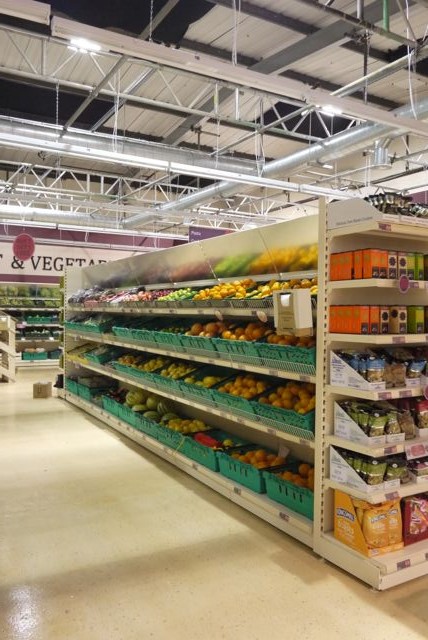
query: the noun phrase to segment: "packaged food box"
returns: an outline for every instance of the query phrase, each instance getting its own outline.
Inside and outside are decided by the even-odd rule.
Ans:
[[[358,500],[343,492],[335,490],[334,499],[334,537],[344,544],[368,557],[372,557],[398,550],[403,548],[402,520],[399,499],[376,505],[371,504],[362,500]]]
[[[423,254],[419,253],[415,253],[415,279],[418,280],[424,280],[424,258]]]
[[[398,252],[396,251],[388,250],[388,268],[387,277],[390,279],[397,279],[398,269],[397,270],[398,260]]]
[[[404,498],[402,502],[403,536],[404,544],[408,545],[428,538],[428,493]]]
[[[407,331],[407,306],[391,306],[389,310],[390,317],[389,318],[389,333],[394,334],[405,334]]]
[[[414,280],[415,278],[415,268],[416,264],[415,253],[407,253],[407,275],[410,280]]]
[[[407,275],[407,260],[408,254],[405,252],[398,252],[398,277],[402,276],[403,275]]]
[[[411,334],[420,334],[424,333],[425,321],[425,312],[423,306],[407,306],[407,332]]]

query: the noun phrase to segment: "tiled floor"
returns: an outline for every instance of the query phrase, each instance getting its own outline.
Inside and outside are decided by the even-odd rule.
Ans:
[[[324,640],[414,640],[428,637],[428,577],[381,594],[316,558],[309,550],[161,460],[103,428],[97,422],[59,399],[32,400],[32,382],[54,378],[54,372],[19,371],[17,384],[0,384],[0,640],[144,640],[152,638],[159,640]]]

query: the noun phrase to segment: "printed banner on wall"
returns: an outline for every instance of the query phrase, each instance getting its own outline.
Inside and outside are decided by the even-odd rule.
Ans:
[[[23,261],[18,259],[13,252],[13,244],[9,242],[0,242],[0,280],[11,282],[57,282],[65,269],[72,267],[85,267],[133,256],[134,252],[128,251],[87,248],[79,246],[37,245],[37,240],[34,254],[29,260]]]

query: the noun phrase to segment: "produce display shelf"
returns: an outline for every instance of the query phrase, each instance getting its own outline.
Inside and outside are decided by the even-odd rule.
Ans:
[[[234,282],[240,276],[232,276],[230,277],[205,279],[205,280],[192,280],[151,284],[145,286],[146,290],[167,289],[173,287],[177,289],[186,287],[197,288],[204,288],[216,285],[220,283]],[[304,278],[311,279],[318,276],[318,271],[313,269],[309,270],[270,273],[254,275],[251,275],[252,280],[258,283],[267,282],[271,280],[277,280],[286,281],[294,279],[302,279]]]
[[[283,362],[281,363],[284,369],[277,369],[278,361],[274,361],[274,366],[270,367],[266,367],[255,364],[249,364],[235,361],[232,356],[228,358],[215,357],[216,352],[209,351],[209,356],[190,354],[184,351],[182,347],[178,347],[175,349],[166,349],[155,346],[147,345],[142,345],[138,342],[119,340],[112,334],[94,334],[88,335],[70,330],[66,333],[71,337],[75,337],[84,340],[88,340],[121,347],[173,357],[185,357],[186,360],[233,368],[234,369],[257,373],[277,377],[315,383],[315,375],[311,375],[303,373],[297,373],[286,368],[287,363]],[[255,357],[254,362],[259,361]]]
[[[348,396],[370,400],[385,400],[420,396],[424,394],[424,390],[422,387],[408,388],[395,388],[378,391],[374,391],[362,389],[357,389],[349,387],[343,387],[330,385],[326,385],[326,391],[331,394],[335,394],[343,396]]]
[[[259,495],[246,488],[195,462],[178,452],[135,429],[93,404],[66,392],[65,397],[68,402],[84,410],[123,435],[166,460],[235,503],[284,532],[310,547],[313,545],[313,524],[309,519],[294,512],[268,498],[264,495]]]
[[[52,338],[37,338],[33,339],[25,338],[18,338],[17,344],[22,343],[44,343],[61,342],[61,340],[62,339],[50,337]]]
[[[389,288],[399,290],[399,280],[395,279],[377,278],[369,278],[365,279],[347,280],[330,281],[326,287],[331,291],[339,289],[384,288]],[[424,290],[428,288],[428,281],[416,280],[410,280],[409,283],[411,289],[422,289]]]
[[[59,359],[35,360],[31,360],[25,361],[17,358],[16,363],[16,367],[33,367],[57,368],[59,364]]]
[[[405,497],[427,492],[428,490],[428,479],[424,482],[410,482],[390,492],[381,491],[373,493],[368,493],[341,483],[328,479],[325,482],[327,488],[338,490],[351,495],[356,498],[364,500],[372,504],[376,504],[395,499],[400,499]]]
[[[355,343],[367,345],[377,345],[410,344],[423,344],[428,342],[428,334],[424,333],[418,334],[390,334],[370,335],[356,334],[334,333],[329,333],[327,340],[330,343],[335,343],[339,342],[344,343]]]
[[[149,390],[176,401],[205,411],[209,410],[210,413],[271,435],[288,442],[292,442],[314,449],[314,434],[310,431],[299,430],[300,435],[296,435],[296,428],[290,425],[290,432],[286,431],[287,425],[284,424],[282,430],[270,426],[263,421],[253,420],[251,414],[242,415],[232,410],[228,411],[226,407],[222,408],[213,405],[209,400],[199,402],[192,397],[184,396],[178,389],[176,393],[170,392],[167,387],[160,386],[155,382],[148,380],[140,379],[101,365],[96,365],[92,363],[74,363],[76,367],[83,367],[94,371],[98,373],[132,385],[136,387]]]
[[[428,540],[409,545],[400,550],[372,558],[368,558],[345,545],[335,538],[332,532],[321,533],[317,551],[326,559],[332,563],[341,567],[353,575],[379,590],[384,590],[407,582],[411,580],[428,574]]]
[[[415,445],[428,443],[428,440],[420,438],[415,438],[397,443],[387,443],[375,446],[369,446],[332,435],[326,437],[326,443],[333,446],[345,449],[376,458],[390,455],[394,455],[405,452],[407,447],[410,447]]]
[[[261,321],[266,321],[266,317],[273,317],[273,308],[262,309],[240,308],[225,307],[219,306],[217,309],[215,306],[207,307],[182,308],[174,307],[153,307],[117,305],[110,305],[99,305],[89,308],[87,308],[82,305],[69,305],[67,309],[71,312],[84,313],[105,313],[135,315],[161,315],[198,316],[223,317],[233,316],[246,318],[251,317],[256,318]]]
[[[414,240],[416,235],[423,240],[428,239],[428,227],[427,223],[415,217],[415,224],[402,223],[391,220],[369,220],[365,222],[349,225],[345,225],[339,228],[331,229],[327,230],[327,238],[335,238],[354,235],[363,235],[378,236],[392,238],[396,236],[397,240],[404,238]]]
[[[30,329],[34,327],[57,327],[62,328],[62,324],[58,323],[24,323],[20,322],[17,326],[18,329]]]
[[[41,312],[39,311],[48,312],[57,312],[62,309],[60,308],[62,307],[56,307],[52,308],[44,307],[40,306],[40,307],[36,306],[32,307],[16,307],[4,306],[1,308],[5,310],[16,311],[36,311]]]

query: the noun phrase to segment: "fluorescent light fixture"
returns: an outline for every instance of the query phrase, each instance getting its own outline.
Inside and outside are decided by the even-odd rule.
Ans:
[[[101,51],[102,47],[98,44],[84,38],[72,38],[70,41],[71,45],[70,48],[84,53],[93,52],[97,52]]]
[[[11,225],[18,226],[33,227],[51,229],[56,229],[58,225],[54,223],[30,221],[18,219],[6,219],[4,220],[0,218],[0,225]]]
[[[32,0],[0,0],[0,14],[6,15],[42,24],[49,25],[50,21],[51,9],[50,5]]]
[[[335,115],[339,115],[343,113],[342,109],[336,106],[330,105],[325,105],[321,107],[321,112],[326,115],[334,116]]]

